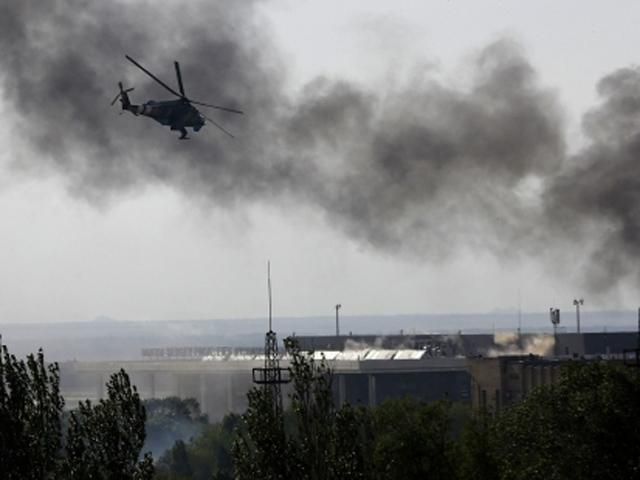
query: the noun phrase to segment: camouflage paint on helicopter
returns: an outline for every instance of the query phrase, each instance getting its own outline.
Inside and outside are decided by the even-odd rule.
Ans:
[[[199,105],[232,113],[243,114],[240,110],[205,103],[189,99],[185,94],[180,69],[178,61],[174,62],[179,89],[179,93],[170,87],[146,69],[127,54],[126,58],[166,89],[179,98],[175,100],[158,101],[150,100],[143,104],[137,105],[131,103],[128,94],[134,88],[124,89],[122,82],[118,83],[120,91],[112,101],[112,105],[119,99],[123,109],[132,113],[137,116],[141,115],[149,117],[163,125],[169,126],[171,130],[177,130],[181,132],[179,139],[188,139],[186,127],[190,127],[197,133],[208,121],[228,135],[232,137],[234,136],[215,121],[201,113],[193,104]]]

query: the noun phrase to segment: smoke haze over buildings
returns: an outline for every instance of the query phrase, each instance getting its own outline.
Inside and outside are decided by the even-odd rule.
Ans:
[[[167,2],[160,10],[155,4],[74,0],[47,2],[11,0],[0,5],[0,90],[17,117],[25,151],[14,161],[15,168],[34,174],[62,173],[72,193],[100,205],[125,192],[151,184],[164,184],[196,199],[236,208],[256,202],[300,204],[321,210],[338,230],[385,253],[442,262],[461,248],[491,252],[500,257],[537,256],[550,264],[566,267],[557,260],[587,239],[591,257],[582,280],[594,291],[608,290],[625,277],[638,281],[640,226],[639,178],[640,70],[625,67],[604,77],[597,86],[602,102],[584,115],[583,125],[589,144],[576,154],[569,154],[565,144],[563,110],[552,88],[542,84],[521,46],[509,38],[486,45],[474,56],[471,80],[466,88],[449,86],[428,72],[382,91],[338,79],[316,78],[298,93],[286,92],[287,62],[270,38],[269,27],[259,13],[258,2]],[[177,142],[175,135],[145,119],[117,115],[107,107],[119,80],[135,88],[133,102],[167,98],[167,93],[123,59],[126,52],[170,84],[174,83],[171,61],[180,60],[188,96],[245,110],[245,117],[207,112],[240,137],[232,141],[210,127],[190,142]]]

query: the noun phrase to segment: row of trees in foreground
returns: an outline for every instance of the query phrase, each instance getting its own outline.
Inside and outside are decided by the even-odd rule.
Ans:
[[[333,403],[331,373],[324,362],[317,362],[300,352],[292,341],[286,341],[291,358],[292,393],[287,411],[279,411],[268,389],[257,388],[248,393],[249,407],[243,416],[231,415],[213,426],[193,413],[195,406],[178,401],[148,404],[153,413],[165,408],[186,408],[202,426],[200,434],[185,442],[180,440],[154,463],[150,454],[143,454],[146,414],[144,406],[124,370],[112,375],[107,385],[107,397],[98,403],[82,402],[78,408],[67,413],[59,391],[58,365],[45,363],[42,352],[20,361],[5,350],[0,358],[0,471],[6,479],[184,479],[249,480],[448,479],[613,479],[640,478],[640,382],[639,371],[606,363],[572,363],[562,373],[560,380],[554,387],[539,388],[522,403],[494,417],[486,412],[472,413],[467,407],[444,402],[425,404],[409,399],[389,401],[376,408],[338,406]],[[147,431],[158,427],[150,421]]]
[[[83,402],[72,412],[64,412],[64,400],[59,391],[59,369],[57,364],[46,364],[42,351],[28,356],[26,360],[16,359],[4,346],[0,356],[0,466],[1,478],[9,480],[33,480],[58,479],[80,480],[95,479],[150,479],[153,473],[153,463],[150,455],[139,456],[145,437],[146,413],[138,394],[124,371],[113,374],[107,384],[107,397],[94,404],[88,400]]]
[[[269,390],[255,389],[249,393],[249,406],[242,418],[231,416],[191,443],[178,445],[164,456],[157,466],[157,478],[233,479],[382,480],[445,479],[449,480],[622,479],[640,478],[640,371],[605,362],[587,363],[576,362],[566,366],[557,385],[536,390],[523,402],[496,416],[486,412],[471,412],[467,406],[445,402],[426,404],[408,398],[388,401],[375,408],[334,405],[331,389],[331,374],[324,362],[316,362],[299,352],[295,344],[288,341],[293,382],[289,408],[280,415]]]

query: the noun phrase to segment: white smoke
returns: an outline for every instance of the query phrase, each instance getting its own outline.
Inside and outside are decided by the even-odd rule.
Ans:
[[[515,332],[496,332],[494,335],[494,343],[496,346],[487,351],[487,356],[494,357],[508,355],[530,355],[547,356],[553,354],[555,344],[555,340],[552,335],[544,334],[530,335],[522,336]]]

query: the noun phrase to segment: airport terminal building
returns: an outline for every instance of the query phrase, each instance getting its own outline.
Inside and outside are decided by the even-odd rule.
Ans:
[[[524,398],[534,387],[554,383],[564,362],[588,359],[619,359],[625,349],[635,348],[638,340],[635,332],[612,332],[608,333],[563,333],[556,336],[545,334],[459,335],[335,336],[314,336],[296,337],[302,349],[311,352],[315,361],[326,361],[333,373],[332,385],[337,403],[374,406],[393,398],[412,397],[422,401],[450,400],[497,411]],[[104,393],[104,385],[110,374],[122,368],[128,372],[143,398],[160,398],[169,396],[192,397],[199,401],[202,411],[215,421],[230,412],[243,413],[246,407],[246,393],[253,386],[252,369],[264,366],[264,353],[258,348],[247,349],[218,347],[175,347],[144,349],[140,360],[116,362],[66,362],[61,365],[61,390],[71,408],[76,400],[101,398]],[[288,367],[288,357],[283,355],[280,362],[281,367]],[[287,385],[283,390],[286,402]]]

